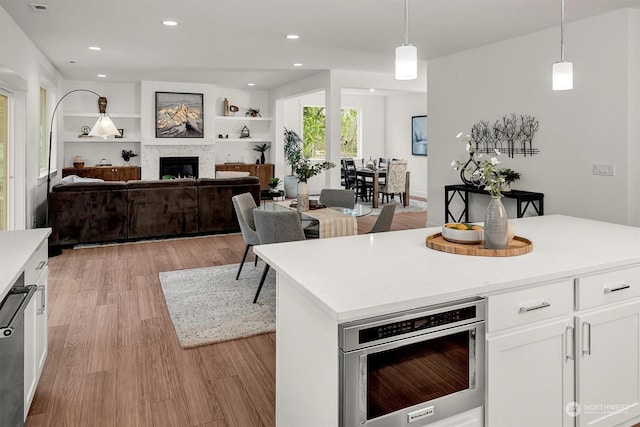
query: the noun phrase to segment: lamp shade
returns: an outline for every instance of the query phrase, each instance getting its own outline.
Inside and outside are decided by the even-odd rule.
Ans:
[[[104,137],[120,135],[120,133],[114,124],[111,119],[106,113],[101,113],[97,121],[90,131],[88,135],[93,136]]]
[[[397,47],[395,53],[395,78],[398,80],[412,80],[417,78],[417,47],[410,45],[402,45],[404,46]]]
[[[569,90],[573,89],[573,64],[570,62],[563,61],[561,62],[557,62],[553,64],[552,73],[552,90]]]

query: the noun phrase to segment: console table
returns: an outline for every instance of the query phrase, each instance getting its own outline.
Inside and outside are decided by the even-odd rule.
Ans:
[[[489,195],[488,191],[482,189],[474,186],[470,186],[462,184],[445,185],[445,222],[461,222],[464,216],[464,222],[470,222],[469,215],[469,193],[478,194]],[[544,215],[543,193],[517,190],[513,190],[502,193],[503,198],[516,199],[517,203],[517,217],[522,218],[529,207],[532,207],[539,216]],[[464,203],[464,209],[457,218],[454,215],[450,210],[450,202],[454,199],[457,194]]]

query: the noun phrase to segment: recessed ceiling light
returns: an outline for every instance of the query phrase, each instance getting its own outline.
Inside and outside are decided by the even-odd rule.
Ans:
[[[88,48],[89,50],[98,51],[102,50],[102,48],[97,46],[89,46]]]
[[[177,26],[178,24],[178,22],[171,20],[166,20],[162,21],[162,24],[166,26]]]
[[[293,63],[292,65],[295,67],[301,67],[304,65],[301,63]]]
[[[370,92],[375,92],[375,88],[370,88]]]
[[[97,77],[101,78],[105,78],[108,77],[104,74],[97,74]]]
[[[288,34],[284,37],[288,38],[286,39],[295,40],[300,38],[300,36],[296,34]]]
[[[249,83],[246,85],[251,86],[253,86],[251,87],[255,86],[255,83]]]

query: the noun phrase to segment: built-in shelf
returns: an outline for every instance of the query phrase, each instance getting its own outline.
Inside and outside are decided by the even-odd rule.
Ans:
[[[139,143],[141,142],[140,138],[109,138],[105,139],[100,137],[85,137],[83,138],[65,138],[63,142],[72,142],[77,143],[75,142],[98,143]]]
[[[218,142],[240,142],[259,143],[270,143],[271,141],[266,139],[260,138],[216,138],[215,141]]]
[[[216,121],[217,120],[244,121],[271,121],[271,117],[262,117],[240,116],[215,116]]]
[[[69,113],[65,113],[64,116],[67,117],[96,117],[96,118],[100,115],[99,112],[73,112]],[[142,115],[135,113],[106,113],[112,118],[125,118],[140,119]]]

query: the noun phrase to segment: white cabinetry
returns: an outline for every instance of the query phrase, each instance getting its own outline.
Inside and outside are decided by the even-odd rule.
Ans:
[[[640,415],[640,297],[640,267],[633,267],[582,277],[576,279],[576,307],[583,310],[576,313],[576,356],[577,368],[576,401],[581,405],[577,420],[577,426],[608,426],[617,425]]]
[[[571,314],[573,303],[573,284],[570,279],[560,282],[488,297],[488,314],[489,330],[497,332],[487,334],[487,403],[486,413],[487,425],[492,427],[527,426],[572,426],[574,421],[565,410],[565,405],[573,400],[574,382],[573,318]]]
[[[625,425],[640,415],[640,297],[640,267],[613,270],[574,279],[558,283],[495,295],[488,296],[488,319],[490,332],[487,336],[487,398],[486,420],[488,426],[576,426],[610,426]],[[572,301],[575,289],[575,308],[567,302]]]
[[[25,340],[24,355],[24,415],[25,419],[34,396],[37,384],[41,375],[47,355],[47,313],[46,304],[48,271],[47,262],[47,244],[45,241],[32,256],[25,267],[25,285],[37,285],[38,289],[26,308],[24,315]]]

